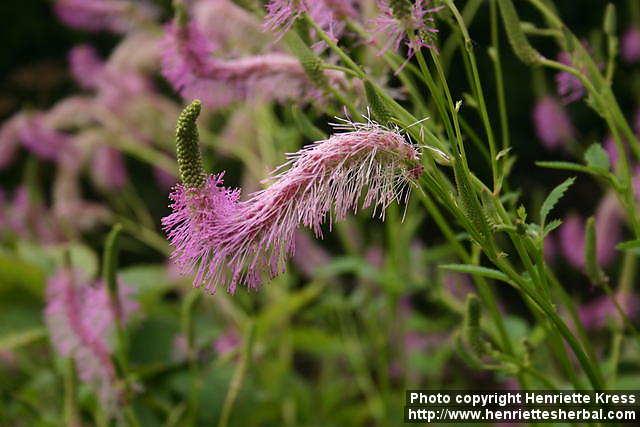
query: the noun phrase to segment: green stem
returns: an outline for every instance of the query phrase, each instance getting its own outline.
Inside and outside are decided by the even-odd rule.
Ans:
[[[251,358],[255,326],[253,320],[248,320],[245,328],[243,349],[232,378],[222,409],[218,427],[227,427],[230,417],[234,405],[245,378],[249,363]]]
[[[71,427],[81,427],[81,421],[77,398],[77,378],[73,359],[69,358],[64,360],[64,417],[66,426]]]
[[[198,353],[195,339],[194,314],[196,308],[199,302],[202,298],[202,291],[198,289],[191,289],[184,298],[182,306],[182,315],[181,319],[182,325],[182,332],[186,340],[187,354],[187,358],[191,380],[191,384],[188,397],[186,409],[186,425],[192,426],[196,425],[199,402],[202,380],[200,376],[198,361]]]
[[[504,150],[510,146],[509,137],[509,132],[508,119],[503,78],[499,47],[498,24],[497,8],[495,0],[491,0],[490,4],[491,22],[491,34],[493,53],[491,56],[494,67],[496,86],[496,92],[498,103],[502,135],[502,149]]]

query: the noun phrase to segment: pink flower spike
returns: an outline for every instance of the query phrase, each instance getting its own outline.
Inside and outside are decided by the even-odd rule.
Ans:
[[[113,191],[121,189],[125,186],[128,180],[128,176],[124,158],[121,152],[112,147],[105,145],[101,145],[95,148],[91,162],[91,168],[90,172],[93,180],[97,185],[103,189]]]
[[[638,62],[640,59],[640,30],[635,27],[630,27],[625,33],[622,38],[621,43],[621,56],[623,60],[627,63],[632,64]]]
[[[543,145],[549,150],[553,150],[563,146],[575,138],[575,130],[565,109],[553,98],[549,96],[546,96],[537,101],[532,115],[536,133]]]
[[[60,269],[47,283],[47,305],[45,311],[45,320],[50,333],[53,347],[62,357],[71,357],[75,360],[81,381],[92,386],[109,412],[114,415],[115,407],[120,397],[115,382],[115,369],[111,360],[110,336],[114,333],[114,313],[105,284],[100,281],[91,287],[79,271],[72,271],[68,269]],[[126,321],[130,314],[137,309],[137,304],[131,300],[131,292],[127,287],[120,285],[120,292],[122,315],[122,320]]]
[[[256,290],[262,282],[262,275],[272,279],[284,271],[287,258],[294,253],[294,234],[300,225],[311,228],[318,237],[323,236],[321,227],[328,219],[330,229],[334,217],[338,220],[343,219],[349,211],[356,212],[362,196],[362,208],[373,207],[373,214],[384,218],[384,210],[393,201],[408,197],[407,185],[421,173],[419,154],[415,147],[407,143],[402,135],[373,123],[352,125],[352,131],[335,134],[326,140],[317,142],[289,156],[289,161],[277,169],[265,183],[270,185],[265,189],[251,194],[246,201],[237,202],[238,193],[221,187],[221,177],[212,177],[204,188],[187,190],[179,185],[171,196],[173,213],[162,221],[175,250],[173,257],[183,267],[183,272],[196,271],[195,285],[205,284],[207,291],[214,292],[217,285],[225,286],[229,292],[235,292],[238,283]]]

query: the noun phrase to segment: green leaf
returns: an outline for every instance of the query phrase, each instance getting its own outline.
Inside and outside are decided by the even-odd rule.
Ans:
[[[541,219],[540,221],[543,228],[548,215],[567,190],[575,181],[575,177],[571,177],[566,180],[552,190],[543,203],[540,211],[540,215]]]
[[[0,349],[5,350],[14,350],[20,347],[30,344],[43,338],[46,336],[46,329],[43,327],[37,327],[17,332],[12,332],[0,337]]]
[[[587,165],[592,168],[607,171],[609,171],[610,167],[610,160],[608,154],[599,143],[593,143],[587,150],[584,155],[584,159]]]
[[[629,241],[623,242],[617,245],[616,248],[621,251],[628,251],[632,252],[636,254],[640,254],[640,240],[633,240]]]
[[[493,269],[485,267],[468,264],[448,264],[439,266],[439,268],[456,272],[469,274],[476,275],[505,282],[510,283],[508,276],[500,271]]]
[[[548,235],[551,232],[556,229],[563,223],[562,220],[556,219],[554,219],[545,226],[544,231],[544,236]]]

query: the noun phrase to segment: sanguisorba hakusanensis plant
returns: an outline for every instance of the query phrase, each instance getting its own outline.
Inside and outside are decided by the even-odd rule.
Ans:
[[[464,18],[452,0],[439,2],[398,0],[379,2],[380,15],[362,23],[350,10],[331,10],[333,2],[323,2],[322,14],[306,1],[269,1],[265,29],[278,31],[276,38],[286,40],[313,82],[316,69],[339,70],[364,86],[371,115],[385,126],[357,117],[352,129],[302,148],[263,183],[265,188],[242,198],[239,191],[223,187],[223,174],[208,176],[201,169],[195,121],[201,106],[196,100],[183,111],[177,126],[178,158],[182,183],[171,194],[173,213],[162,221],[174,250],[173,257],[184,273],[195,272],[195,284],[213,292],[218,284],[235,293],[238,283],[253,289],[284,271],[288,257],[294,252],[294,233],[299,226],[310,227],[318,238],[322,236],[322,223],[344,218],[348,211],[373,206],[381,215],[394,199],[400,200],[408,187],[417,185],[419,197],[463,262],[443,267],[473,275],[482,303],[489,312],[496,334],[477,333],[460,341],[460,348],[481,367],[515,374],[523,387],[540,380],[548,387],[556,383],[530,363],[520,360],[506,331],[489,279],[506,283],[516,288],[548,335],[548,345],[572,386],[601,389],[608,385],[573,304],[544,258],[545,239],[562,223],[547,216],[574,181],[572,177],[551,192],[540,208],[539,222],[532,222],[524,206],[509,201],[514,195],[502,192],[512,166],[506,105],[495,29],[491,54],[497,74],[502,150],[498,151],[473,47]],[[637,155],[640,146],[610,90],[611,70],[602,68],[589,56],[590,49],[564,28],[558,17],[542,1],[529,1],[543,15],[561,49],[558,62],[544,57],[530,44],[511,0],[491,1],[492,26],[497,28],[500,16],[513,51],[524,63],[556,69],[559,95],[565,104],[587,96],[592,107],[606,119],[620,156],[615,173],[611,172],[607,153],[599,146],[590,147],[585,156],[586,165],[545,162],[542,166],[586,172],[604,179],[613,189],[612,203],[620,208],[637,237],[640,230],[626,145]],[[489,186],[471,169],[467,151],[478,148],[467,147],[465,132],[470,131],[463,105],[448,86],[435,21],[440,14],[450,22],[451,39],[460,42],[471,89],[467,102],[477,109],[489,150],[481,146],[494,180]],[[399,104],[340,44],[346,31],[365,37],[373,27],[372,41],[386,33],[380,54],[404,83],[417,80],[427,86],[432,104],[421,106],[431,119],[416,116]],[[572,142],[576,133],[560,102],[548,95],[540,99],[533,114],[542,143],[553,149]],[[586,271],[600,271],[601,257],[589,257],[609,237],[598,231],[575,248],[585,253],[580,262]],[[322,60],[323,50],[305,48],[299,43],[312,43],[315,38],[343,64],[337,65]],[[585,376],[575,374],[561,342],[569,345]],[[348,93],[336,99],[352,112],[358,108]],[[456,224],[469,234],[468,244],[458,241],[452,229]],[[616,53],[609,23],[604,35],[609,41],[610,56]],[[201,76],[212,75],[208,57],[202,63]],[[480,266],[479,250],[494,268]],[[404,88],[419,100],[415,87],[409,84]],[[202,51],[192,57],[206,54],[197,41],[190,47]],[[473,132],[472,140],[481,145],[483,136]],[[182,32],[190,34],[190,24],[185,21]],[[454,221],[451,225],[443,215],[443,208]],[[189,52],[188,36],[180,41]],[[406,49],[407,59],[399,58],[400,49]],[[410,144],[405,134],[411,135],[418,145]],[[595,284],[611,289],[603,280]],[[415,56],[418,68],[408,60]],[[204,97],[217,95],[204,91]]]
[[[252,359],[253,339],[262,340],[260,357],[269,357],[272,323],[287,329],[285,345],[276,344],[279,360],[294,361],[291,343],[309,345],[293,314],[319,296],[338,318],[338,332],[308,329],[328,343],[334,333],[346,339],[330,351],[346,357],[358,380],[354,396],[366,400],[366,419],[387,426],[385,399],[413,374],[401,362],[432,344],[451,343],[455,356],[475,369],[499,372],[493,379],[509,378],[523,388],[615,389],[621,357],[637,358],[639,339],[635,324],[639,303],[633,287],[640,243],[640,114],[627,114],[616,97],[619,55],[629,70],[640,61],[640,23],[630,23],[618,37],[616,6],[607,6],[601,28],[585,39],[572,33],[549,0],[468,0],[460,11],[455,0],[271,0],[267,1],[173,0],[170,20],[155,2],[118,0],[55,0],[59,20],[78,30],[123,36],[122,41],[108,57],[86,44],[75,46],[69,53],[69,70],[80,94],[63,99],[46,111],[19,111],[0,127],[0,171],[21,163],[28,155],[24,173],[7,196],[0,190],[0,237],[15,253],[27,252],[33,242],[54,252],[105,225],[122,224],[126,233],[159,252],[164,273],[167,253],[181,275],[192,276],[194,286],[213,294],[220,287],[233,294],[266,289],[258,295],[215,296],[231,303],[220,310],[232,319],[212,349],[235,364],[236,370],[221,409],[220,426],[226,426]],[[182,293],[173,274],[166,279],[179,291],[165,296],[181,303],[179,331],[172,331],[177,363],[145,369],[143,362],[129,360],[129,314],[134,311],[133,297],[116,279],[119,226],[106,239],[103,280],[95,281],[67,259],[48,280],[45,316],[53,350],[71,367],[64,377],[68,407],[75,406],[74,364],[82,383],[99,397],[92,409],[100,419],[102,405],[116,417],[120,408],[129,423],[136,426],[136,400],[141,395],[186,426],[197,424],[203,366],[212,351],[195,332],[201,291]],[[531,69],[534,103],[527,111],[543,153],[564,161],[540,161],[536,165],[570,175],[544,197],[538,191],[514,187],[516,158],[527,169],[523,123],[514,123],[520,100],[511,99],[502,61],[507,54]],[[459,328],[444,338],[404,325],[424,296],[442,303]],[[163,194],[179,178],[170,192],[170,213],[160,220],[167,239],[155,232],[156,219],[136,181],[148,170],[131,166],[145,162]],[[176,410],[139,383],[187,368],[190,386]],[[591,183],[593,216],[584,211],[582,202],[568,208],[562,221],[553,210],[578,179]],[[487,17],[488,55],[469,29],[479,16]],[[353,285],[326,290],[338,271],[353,274]],[[420,241],[421,230],[436,225],[426,233],[436,243],[439,232],[447,243],[437,247]],[[601,294],[587,303],[586,286],[564,283],[566,278],[583,281]],[[591,334],[609,328],[612,344],[600,347]],[[371,333],[370,352],[359,347],[360,327]],[[526,317],[523,342],[514,330],[514,317]],[[41,173],[54,173],[52,188],[42,188]],[[145,297],[143,307],[152,312],[161,298]],[[176,117],[177,160],[173,156],[172,126]],[[133,258],[141,252],[139,244],[127,244]],[[204,164],[229,171],[207,174]],[[520,298],[517,310],[501,298]],[[68,424],[84,415],[69,410]],[[631,1],[631,16],[640,16],[640,8]],[[286,273],[289,261],[302,277]],[[315,247],[333,230],[328,246]],[[370,321],[372,310],[379,310],[382,320]],[[248,194],[227,184],[240,181]],[[95,185],[85,195],[84,177]],[[296,397],[287,396],[287,417]],[[604,143],[583,144],[595,136]],[[345,321],[361,311],[359,322]],[[536,23],[520,21],[525,12]]]

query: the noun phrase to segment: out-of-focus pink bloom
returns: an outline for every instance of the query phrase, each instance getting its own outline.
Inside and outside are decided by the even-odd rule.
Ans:
[[[330,257],[329,253],[311,238],[308,234],[301,230],[295,232],[294,245],[296,249],[293,255],[292,260],[297,269],[307,277],[313,277],[319,268],[321,268],[330,262]]]
[[[45,121],[47,125],[55,129],[75,129],[87,127],[95,120],[94,103],[94,99],[88,96],[72,96],[63,99],[58,102],[50,109],[46,113]]]
[[[72,148],[69,142],[69,136],[48,126],[43,113],[37,113],[29,114],[21,123],[18,133],[21,142],[24,147],[35,155],[45,160],[64,161]]]
[[[621,43],[621,56],[624,61],[628,63],[637,63],[640,59],[640,30],[635,27],[630,27],[625,33],[622,38]]]
[[[566,111],[555,99],[549,96],[545,96],[537,101],[533,111],[533,120],[537,136],[546,148],[552,150],[562,146],[574,138],[575,131]]]
[[[263,33],[259,20],[253,15],[230,0],[200,0],[193,5],[191,15],[194,22],[202,31],[205,37],[217,47],[217,52],[223,53],[225,57],[236,57],[240,55],[260,53],[269,43],[271,39]]]
[[[264,29],[275,32],[280,37],[289,30],[291,26],[300,15],[305,12],[332,38],[335,40],[341,36],[345,27],[344,19],[357,17],[357,12],[354,0],[270,0],[266,7],[267,13],[264,23]]]
[[[14,190],[14,193],[10,203],[7,203],[5,210],[6,226],[8,231],[24,239],[33,239],[43,243],[52,243],[60,240],[61,236],[59,228],[52,222],[46,208],[42,202],[29,193],[29,189],[25,186],[20,186]]]
[[[158,9],[149,2],[141,1],[111,0],[56,0],[54,8],[59,19],[65,24],[74,28],[90,31],[108,31],[116,33],[125,33],[146,23],[150,23],[158,17]]]
[[[95,148],[92,159],[90,172],[93,180],[98,186],[111,191],[122,189],[128,181],[128,176],[123,156],[121,152],[111,147],[102,145]]]
[[[142,73],[151,73],[156,72],[159,68],[161,55],[160,44],[161,34],[155,31],[137,31],[127,35],[114,49],[111,53],[108,60],[109,66],[115,70],[127,72]]]
[[[560,242],[562,253],[569,263],[575,267],[580,268],[584,268],[584,255],[585,235],[584,237],[585,224],[583,218],[576,214],[571,214],[565,218],[559,230]]]
[[[411,58],[419,50],[424,47],[429,48],[434,48],[433,39],[438,31],[435,27],[435,21],[432,15],[442,9],[442,7],[430,7],[430,0],[417,0],[411,3],[407,2],[407,6],[410,6],[410,10],[402,11],[393,9],[393,2],[386,0],[379,0],[378,5],[381,13],[373,20],[374,31],[374,40],[379,39],[382,46],[380,55],[391,49],[398,53],[402,45],[407,47],[407,58]],[[408,34],[414,34],[413,38],[409,38]]]
[[[621,241],[622,235],[621,228],[624,214],[618,201],[612,193],[603,198],[598,207],[595,216],[595,228],[597,245],[596,250],[598,262],[603,267],[609,266],[615,259],[616,251],[615,246]],[[585,228],[585,222],[580,216],[573,214],[564,219],[559,231],[561,249],[564,257],[576,268],[584,268]]]
[[[91,229],[108,218],[108,211],[101,205],[97,203],[84,200],[81,193],[79,171],[80,173],[80,162],[75,165],[61,165],[57,168],[52,190],[52,205],[50,209],[50,214],[55,222],[68,234]]]
[[[120,393],[115,384],[115,369],[112,363],[110,339],[113,333],[115,313],[105,285],[100,280],[92,287],[80,272],[62,268],[47,283],[47,305],[45,311],[45,318],[50,334],[53,347],[62,357],[72,357],[76,362],[80,379],[94,388],[99,396],[103,405],[109,410],[114,411]],[[122,321],[126,321],[130,314],[137,309],[137,304],[132,300],[130,288],[120,285],[120,304]]]
[[[0,128],[0,170],[4,169],[12,163],[14,159],[20,143],[20,132],[26,119],[23,113],[18,113],[4,122]]]
[[[547,262],[552,262],[556,257],[558,253],[558,247],[557,242],[554,235],[550,234],[550,235],[546,236],[544,240],[544,244],[543,253],[544,257]]]
[[[289,55],[279,53],[251,56],[230,60],[217,59],[212,56],[214,48],[193,22],[184,27],[172,24],[167,27],[163,51],[162,74],[185,99],[201,99],[204,104],[212,108],[222,108],[234,102],[254,98],[279,101],[294,100],[308,101],[320,96],[320,92],[308,79],[302,67],[297,59]],[[341,74],[327,70],[326,76],[335,83],[342,78]]]
[[[86,45],[75,46],[70,52],[69,61],[72,73],[75,79],[82,88],[97,91],[97,101],[110,109],[121,109],[123,103],[130,103],[131,99],[149,91],[150,83],[144,76],[132,70],[126,70],[116,69],[103,61],[93,47]]]
[[[270,184],[266,189],[251,194],[246,201],[238,202],[238,192],[223,188],[221,177],[212,177],[203,188],[188,190],[179,185],[172,195],[174,213],[163,219],[163,224],[175,249],[173,256],[184,272],[196,271],[195,285],[205,284],[206,289],[213,292],[217,285],[224,285],[230,293],[235,291],[238,284],[245,284],[251,289],[258,289],[263,275],[273,278],[284,270],[287,257],[294,253],[294,234],[299,225],[311,228],[318,237],[322,236],[321,226],[328,218],[331,226],[334,217],[342,220],[350,210],[357,211],[363,191],[363,208],[373,206],[382,219],[386,208],[392,201],[408,195],[404,190],[422,171],[417,150],[405,141],[402,135],[373,124],[357,126],[355,131],[336,134],[328,139],[306,147],[291,155],[288,162],[277,169],[275,174],[266,182]]]
[[[618,160],[618,153],[616,145],[614,140],[612,136],[610,135],[605,139],[604,146],[604,147],[609,157],[611,165],[615,168],[617,164]]]
[[[220,356],[224,356],[233,352],[238,349],[241,343],[241,338],[238,334],[236,330],[232,328],[228,328],[228,329],[218,336],[218,338],[214,341],[213,346],[215,350]]]
[[[582,98],[585,93],[585,89],[580,80],[580,79],[572,74],[565,71],[561,71],[555,76],[558,94],[562,99],[565,104],[568,104],[576,101]],[[572,65],[571,57],[568,52],[561,52],[558,56],[558,61],[566,65]]]
[[[634,190],[634,194],[636,198],[636,199],[640,200],[640,165],[637,165],[634,170],[634,174],[632,180],[632,185]]]
[[[0,187],[0,240],[4,233],[7,226],[7,216],[6,212],[7,206],[7,197],[4,189]]]
[[[579,318],[586,329],[591,330],[600,329],[607,326],[609,320],[621,321],[620,315],[611,297],[604,295],[578,308]],[[637,319],[640,308],[640,299],[637,294],[627,293],[617,293],[614,297],[626,315],[631,319]]]
[[[98,86],[104,67],[104,63],[94,48],[88,45],[79,45],[72,48],[69,52],[68,57],[70,68],[72,75],[81,88],[88,89],[93,89]]]

